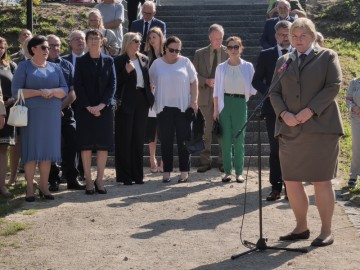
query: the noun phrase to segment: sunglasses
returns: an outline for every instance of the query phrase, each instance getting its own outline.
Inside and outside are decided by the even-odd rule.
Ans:
[[[132,40],[134,43],[139,44],[141,41],[137,39]]]
[[[170,48],[166,48],[168,49],[170,53],[174,53],[174,51],[177,55],[178,54],[182,51],[181,50]]]
[[[42,51],[44,51],[49,50],[49,46],[43,45],[40,46],[40,47]]]
[[[239,50],[240,46],[238,45],[231,46],[229,45],[227,46],[226,46],[228,50],[230,50],[234,49],[235,50]]]

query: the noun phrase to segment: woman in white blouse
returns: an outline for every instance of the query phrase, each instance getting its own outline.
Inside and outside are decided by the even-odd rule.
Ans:
[[[256,91],[251,84],[254,72],[254,69],[252,64],[240,58],[244,48],[239,37],[233,36],[226,40],[227,53],[230,58],[216,68],[214,90],[214,119],[220,121],[222,132],[221,138],[223,162],[225,174],[222,178],[222,182],[227,182],[231,181],[232,167],[233,169],[232,160],[235,168],[236,182],[240,183],[244,182],[243,174],[244,156],[245,129],[237,140],[234,136],[243,126],[247,118],[247,102],[251,95],[255,95]],[[234,155],[232,152],[232,145],[234,145]]]
[[[163,164],[163,182],[170,182],[170,174],[173,169],[173,139],[176,132],[179,160],[179,170],[182,172],[177,182],[182,183],[187,182],[190,168],[190,155],[187,150],[184,141],[190,140],[191,134],[190,120],[187,119],[185,112],[190,106],[196,113],[198,109],[197,99],[198,97],[198,87],[197,74],[193,65],[189,59],[180,55],[182,45],[180,39],[174,36],[170,36],[166,41],[164,45],[164,55],[154,61],[149,70],[151,82],[155,88],[155,105],[161,138],[161,148]]]

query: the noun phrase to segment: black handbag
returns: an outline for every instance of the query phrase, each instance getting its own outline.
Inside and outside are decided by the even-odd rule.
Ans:
[[[205,149],[205,143],[201,136],[200,138],[196,138],[189,141],[185,141],[185,144],[187,149],[190,155],[191,154],[195,154],[200,152]]]
[[[221,137],[221,133],[222,133],[220,122],[217,120],[216,119],[213,123],[212,132],[212,134],[216,136]]]

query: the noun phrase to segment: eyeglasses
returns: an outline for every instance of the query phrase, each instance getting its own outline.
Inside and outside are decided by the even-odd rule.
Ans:
[[[49,50],[49,46],[41,45],[40,47],[42,51],[44,51]],[[38,46],[37,47],[38,49]]]
[[[282,38],[287,38],[290,36],[287,34],[283,34],[277,33],[278,36]]]
[[[149,15],[149,16],[153,14],[153,12],[146,12],[142,11],[142,14],[145,15]]]
[[[60,44],[49,44],[49,48],[51,49],[60,48]]]
[[[98,41],[102,38],[98,37],[89,37],[88,40],[91,41]]]
[[[86,40],[82,37],[75,37],[70,40],[72,41],[82,41]]]
[[[174,53],[175,52],[177,54],[179,54],[181,51],[182,50],[170,48],[167,48],[170,53]]]
[[[227,46],[226,46],[228,50],[233,50],[231,49],[238,50],[239,50],[240,46],[239,45],[235,45],[233,46],[229,45]]]
[[[141,41],[137,39],[135,39],[133,40],[131,41],[137,44],[139,44]]]

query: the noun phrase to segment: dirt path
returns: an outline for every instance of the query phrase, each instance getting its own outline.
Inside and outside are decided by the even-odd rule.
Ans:
[[[109,168],[106,172],[108,195],[85,196],[81,191],[67,191],[64,186],[60,192],[56,193],[56,200],[50,202],[38,200],[33,204],[25,203],[22,209],[38,209],[35,214],[28,216],[19,213],[8,216],[7,219],[29,224],[30,228],[15,235],[1,239],[6,242],[0,245],[0,269],[135,269],[211,269],[215,270],[224,269],[358,269],[360,264],[360,236],[341,207],[337,203],[333,227],[335,240],[334,245],[324,248],[315,249],[310,247],[310,241],[318,235],[320,223],[312,195],[309,213],[309,225],[312,233],[309,240],[295,243],[283,243],[277,241],[278,237],[290,231],[295,223],[288,202],[282,199],[274,203],[264,201],[263,216],[264,237],[268,239],[268,246],[309,248],[307,254],[269,250],[248,255],[235,260],[230,260],[230,256],[247,250],[239,241],[239,230],[244,210],[245,184],[230,183],[225,185],[219,182],[219,172],[214,169],[204,174],[192,173],[190,183],[178,184],[174,180],[169,184],[163,184],[160,180],[161,176],[148,174],[144,185],[124,186],[114,182],[114,170]],[[256,242],[259,237],[258,218],[257,174],[252,170],[248,178],[243,239]],[[266,170],[263,176],[263,198],[267,195],[270,189]],[[312,186],[308,185],[308,191],[312,194]]]

